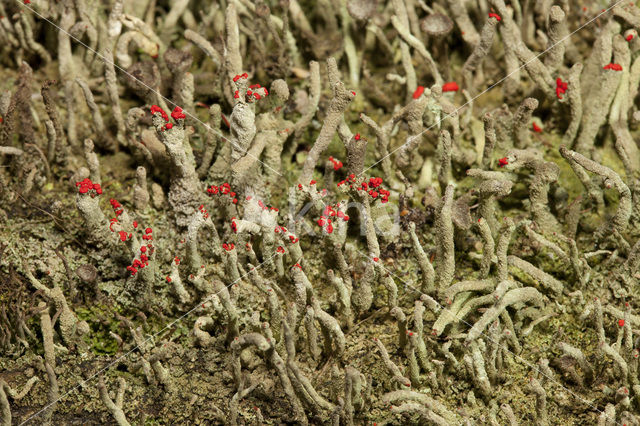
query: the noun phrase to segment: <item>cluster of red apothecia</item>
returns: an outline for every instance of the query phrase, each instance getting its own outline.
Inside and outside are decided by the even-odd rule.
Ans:
[[[246,92],[246,101],[251,102],[256,101],[261,99],[263,95],[257,92],[256,89],[262,89],[264,92],[264,97],[269,95],[267,88],[263,87],[259,84],[254,84],[249,86],[248,90]],[[240,79],[248,79],[248,73],[245,73],[234,76],[233,81],[236,82]],[[239,100],[240,95],[239,90],[234,91],[234,98]]]
[[[327,195],[328,192],[327,192],[326,188],[323,188],[320,192],[323,197]],[[310,186],[312,185],[316,185],[317,183],[317,181],[315,180],[311,180],[309,184]],[[298,190],[303,190],[303,186],[302,184],[298,184]]]
[[[210,218],[209,217],[208,211],[204,208],[204,205],[200,205],[199,210],[203,216],[204,219]]]
[[[343,163],[340,161],[336,159],[335,159],[331,156],[330,155],[329,160],[333,165],[334,170],[336,171],[343,167]]]
[[[623,69],[621,65],[616,63],[609,63],[602,68],[605,70],[607,70],[622,71],[622,68]]]
[[[274,232],[274,233],[278,234],[279,233],[284,233],[282,234],[288,233],[287,229],[284,227],[279,225],[275,227]],[[293,234],[289,234],[288,236],[290,244],[294,244],[299,242],[299,238],[298,238]]]
[[[169,122],[169,118],[165,111],[160,107],[156,105],[152,105],[150,109],[152,115],[156,113],[160,113],[162,117],[167,123],[162,130],[169,130],[173,128],[173,124]],[[186,116],[183,111],[179,106],[176,106],[170,116],[175,120],[185,120]]]
[[[266,206],[263,202],[262,200],[258,200],[258,204],[260,208],[264,211],[273,211],[278,212],[279,210],[278,208]]]
[[[366,191],[374,199],[380,199],[383,204],[388,202],[390,193],[387,189],[382,188],[383,180],[381,177],[371,177],[367,183],[367,181],[361,182],[355,189],[359,191]],[[350,174],[345,180],[338,182],[337,186],[339,187],[343,185],[348,184],[350,188],[354,188],[355,183],[357,186],[355,174]]]
[[[101,195],[103,191],[99,183],[94,183],[88,178],[86,178],[80,182],[76,182],[75,186],[78,187],[79,194],[89,194],[92,198],[97,195]]]
[[[149,243],[147,245],[143,245],[139,248],[140,252],[139,259],[134,259],[131,265],[126,267],[129,272],[130,270],[132,277],[137,273],[138,269],[142,269],[149,265],[149,259],[147,253],[148,252],[150,256],[154,250],[153,244]],[[146,232],[147,230],[150,237],[152,232],[151,228],[146,228]]]
[[[149,241],[146,245],[142,245],[140,248],[140,259],[134,259],[131,265],[126,268],[131,272],[131,276],[135,275],[138,269],[142,269],[148,265],[149,256],[154,252],[154,248],[151,242],[153,238],[152,235],[152,228],[146,228],[142,237],[144,240]]]
[[[231,200],[233,204],[237,204],[238,201],[236,197],[236,193],[232,191],[229,183],[226,182],[219,186],[211,185],[206,191],[209,196],[217,195],[220,196],[224,195],[228,195]]]
[[[147,242],[147,245],[142,245],[139,250],[139,258],[134,258],[131,265],[127,266],[126,269],[130,272],[132,276],[136,275],[139,269],[142,269],[149,265],[149,256],[153,253],[154,248],[151,242],[153,240],[152,229],[149,227],[144,229],[144,233],[141,238]],[[118,223],[118,218],[123,212],[123,207],[116,199],[109,199],[110,203],[116,216],[110,220],[109,228],[111,232],[115,232],[112,226]],[[122,230],[118,232],[119,239],[123,242],[125,242],[132,239],[133,235]],[[138,228],[138,222],[134,220],[132,224],[135,230]]]
[[[344,214],[339,208],[341,203],[336,203],[335,207],[331,205],[326,205],[322,215],[317,221],[318,225],[324,228],[327,233],[332,234],[333,230],[332,218],[336,218],[341,219],[345,222],[349,220],[349,216]]]

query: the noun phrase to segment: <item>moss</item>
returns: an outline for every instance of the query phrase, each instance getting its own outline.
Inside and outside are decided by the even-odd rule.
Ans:
[[[110,306],[102,305],[92,305],[88,307],[79,307],[75,309],[76,314],[79,319],[87,322],[90,326],[91,332],[84,336],[84,340],[89,346],[91,351],[96,355],[113,355],[117,353],[118,349],[118,344],[116,340],[109,335],[109,331],[120,335],[120,321],[115,320],[115,316],[116,312]]]

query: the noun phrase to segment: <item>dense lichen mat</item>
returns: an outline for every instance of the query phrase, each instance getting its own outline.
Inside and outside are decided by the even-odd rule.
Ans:
[[[177,0],[5,0],[0,3],[0,424],[118,425],[237,424],[640,425],[640,179],[640,37],[640,9],[633,1],[409,0]]]

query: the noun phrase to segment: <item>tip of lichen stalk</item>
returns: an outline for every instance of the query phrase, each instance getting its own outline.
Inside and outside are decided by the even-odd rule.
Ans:
[[[153,105],[150,107],[150,111],[152,115],[159,113],[165,121],[169,121],[168,115],[166,113],[162,108],[157,105]]]
[[[618,71],[622,71],[622,67],[620,64],[614,63],[609,63],[602,68],[605,70],[611,70]]]
[[[562,100],[564,98],[560,95],[565,94],[568,89],[568,82],[563,82],[559,76],[556,80],[556,90],[555,88],[556,95],[558,99]]]
[[[457,83],[455,82],[448,82],[442,85],[442,92],[457,92],[459,89],[459,87]]]
[[[101,195],[103,191],[99,183],[94,183],[88,178],[86,178],[82,181],[76,182],[75,186],[79,188],[78,189],[79,194],[85,194],[89,193],[92,189],[94,192],[90,194],[92,198],[96,195]]]
[[[177,106],[176,106],[171,114],[171,116],[174,120],[185,119],[186,117],[181,107]]]

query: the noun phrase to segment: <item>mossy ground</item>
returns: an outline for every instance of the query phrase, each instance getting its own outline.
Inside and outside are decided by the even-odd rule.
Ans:
[[[170,396],[157,387],[147,385],[142,373],[128,373],[123,364],[128,357],[112,366],[111,362],[119,357],[117,342],[109,335],[109,331],[121,334],[123,330],[115,315],[123,313],[123,307],[100,298],[94,300],[83,300],[73,305],[79,317],[89,323],[92,331],[88,340],[91,351],[83,356],[59,354],[57,371],[59,384],[63,393],[75,389],[59,403],[53,418],[57,424],[104,424],[111,421],[99,399],[95,383],[79,386],[88,373],[110,365],[107,375],[110,388],[115,388],[115,376],[126,378],[129,388],[126,395],[125,414],[137,424],[210,424],[218,421],[211,403],[224,409],[232,396],[231,379],[220,347],[223,343],[223,329],[218,324],[219,341],[212,347],[204,349],[192,346],[188,330],[196,315],[185,318],[156,337],[157,341],[167,338],[175,343],[175,351],[168,363],[176,387],[181,389],[180,397]],[[95,261],[83,253],[82,233],[71,204],[65,207],[69,214],[64,222],[67,230],[62,234],[55,218],[30,207],[41,205],[43,210],[55,201],[72,199],[66,191],[45,191],[27,204],[18,201],[0,233],[0,239],[17,248],[15,255],[25,257],[29,263],[39,260],[46,264],[51,249],[63,246],[72,266]],[[540,358],[552,356],[559,334],[569,343],[583,350],[588,358],[594,358],[595,332],[577,320],[577,312],[568,312],[557,316],[535,328],[532,334],[524,339],[522,353],[507,359],[509,376],[502,385],[494,388],[496,398],[511,405],[523,424],[533,422],[535,409],[532,397],[523,391],[531,373],[531,368]],[[397,328],[385,310],[386,290],[381,287],[375,289],[374,309],[371,314],[357,322],[355,328],[348,333],[346,357],[354,367],[372,376],[372,393],[376,395],[393,388],[391,378],[380,361],[372,340],[375,336],[384,343],[393,357],[397,350]],[[602,409],[598,402],[602,394],[597,390],[557,384],[552,387],[556,402],[565,401],[564,405],[549,403],[549,415],[561,424],[572,425],[595,424],[597,415],[592,406],[576,403],[575,394]],[[253,405],[260,406],[266,419],[285,421],[291,415],[274,373],[259,363],[253,373],[269,386],[241,402],[241,416],[251,423]],[[404,235],[397,245],[401,248],[395,257],[381,260],[394,267],[401,302],[410,300],[420,286],[420,278]],[[303,356],[298,360],[318,391],[325,395],[339,394],[342,390],[331,381],[331,357],[318,364]],[[15,418],[26,418],[46,404],[47,381],[40,381],[25,399],[13,405]],[[34,365],[34,354],[28,351],[25,355],[14,360],[3,358],[0,362],[3,378],[21,377],[26,369]],[[452,410],[467,404],[464,398],[473,387],[457,381],[454,387],[436,395]],[[364,418],[371,422],[394,421],[387,408],[376,400]],[[149,317],[144,329],[147,335],[158,333],[171,318]],[[471,279],[477,274],[472,264],[463,265],[456,270],[456,279]],[[65,280],[65,272],[58,262],[53,262],[50,280]],[[539,257],[546,271],[562,270],[566,265]],[[331,293],[320,276],[311,276],[319,285],[319,293]],[[481,419],[486,408],[479,403],[470,415]],[[245,296],[247,303],[256,296],[247,288],[242,290],[239,306]],[[116,184],[120,189],[132,185],[130,180]],[[425,319],[427,324],[436,318],[427,312]],[[30,324],[39,338],[37,323]],[[33,350],[41,352],[37,339]],[[250,312],[242,312],[242,317],[248,317]],[[314,271],[313,260],[309,266]]]

